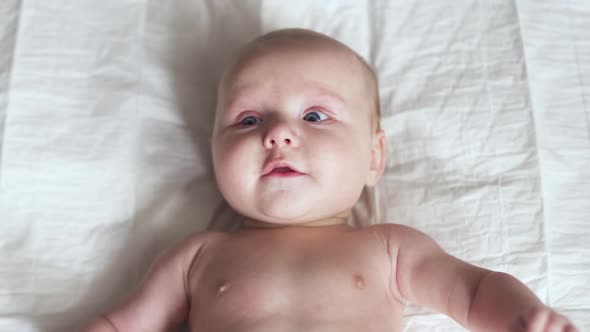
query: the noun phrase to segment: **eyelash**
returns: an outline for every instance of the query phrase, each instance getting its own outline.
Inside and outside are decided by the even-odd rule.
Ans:
[[[245,117],[239,121],[239,125],[242,126],[250,126],[252,125],[247,125],[243,123],[244,120],[250,118],[255,118],[259,120],[257,123],[263,122],[261,121],[263,120],[258,117],[256,117],[252,115],[249,115]]]
[[[249,127],[255,124],[248,125],[243,123],[244,120],[250,118],[255,118],[259,120],[255,123],[257,124],[262,122],[262,119],[253,115],[248,115],[244,117],[239,121],[238,125],[244,127]],[[322,120],[318,121],[307,121],[310,122],[321,122],[329,120],[329,116],[323,111],[315,109],[304,114],[304,119],[308,114],[315,113],[319,113],[324,115],[326,117]]]

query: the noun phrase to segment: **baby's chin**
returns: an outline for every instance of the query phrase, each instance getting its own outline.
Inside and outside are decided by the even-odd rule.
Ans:
[[[258,219],[265,222],[269,223],[285,225],[291,225],[304,223],[310,219],[310,214],[312,206],[306,202],[302,202],[303,200],[274,199],[269,202],[261,201],[256,212]]]
[[[314,193],[307,191],[307,192],[290,187],[270,188],[264,187],[260,190],[256,191],[250,199],[241,201],[250,207],[243,210],[250,210],[248,214],[252,217],[266,222],[281,223],[297,223],[306,218],[314,208],[314,199],[311,197]]]
[[[324,210],[321,206],[314,206],[308,202],[303,202],[294,200],[280,204],[276,200],[271,203],[263,204],[265,202],[258,202],[257,206],[249,211],[245,211],[244,216],[248,219],[270,226],[294,226],[313,225],[316,223],[321,221],[323,215],[329,212]]]
[[[345,204],[349,201],[326,201],[321,193],[313,190],[302,191],[300,190],[277,190],[273,191],[268,191],[258,192],[248,199],[239,200],[234,208],[247,218],[252,220],[256,220],[267,224],[281,226],[310,225],[322,224],[328,220],[339,219],[338,213],[346,209],[351,208],[354,204]]]

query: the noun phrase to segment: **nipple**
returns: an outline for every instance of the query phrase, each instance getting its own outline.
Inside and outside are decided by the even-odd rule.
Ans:
[[[230,288],[231,284],[228,282],[226,281],[222,281],[224,282],[220,282],[217,287],[217,295],[220,296]]]
[[[356,287],[359,289],[364,289],[365,287],[365,282],[363,276],[359,274],[354,274],[353,277],[355,287]]]

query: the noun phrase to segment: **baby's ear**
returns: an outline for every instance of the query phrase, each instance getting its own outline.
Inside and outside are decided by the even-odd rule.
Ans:
[[[385,134],[383,130],[378,130],[373,136],[371,151],[371,156],[370,167],[369,172],[367,176],[366,183],[367,186],[374,186],[383,173],[384,172],[386,157],[386,138]]]

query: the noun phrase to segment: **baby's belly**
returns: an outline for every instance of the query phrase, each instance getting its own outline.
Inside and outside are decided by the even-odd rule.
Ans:
[[[398,317],[357,317],[353,319],[349,317],[342,317],[341,320],[329,321],[324,321],[309,319],[290,317],[288,315],[276,315],[271,317],[246,320],[235,322],[226,321],[222,322],[211,322],[206,326],[192,326],[191,332],[203,332],[201,331],[213,332],[275,332],[279,331],[284,332],[388,332],[397,332],[401,331],[401,319]]]

